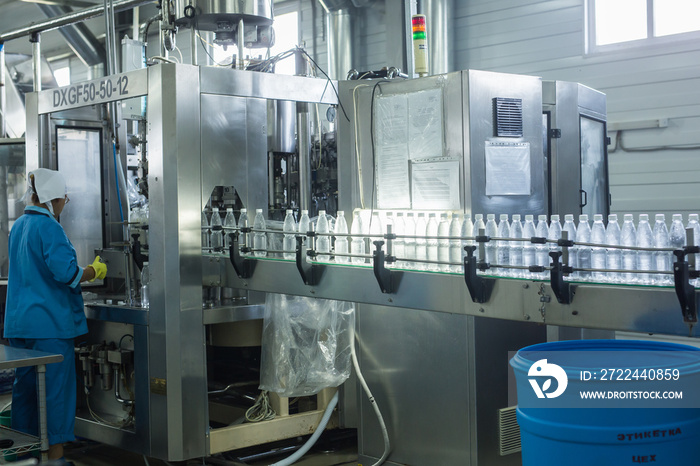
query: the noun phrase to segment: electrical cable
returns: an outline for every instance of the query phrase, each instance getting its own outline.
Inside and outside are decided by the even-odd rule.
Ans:
[[[371,85],[368,84],[355,86],[352,93],[353,101],[354,124],[353,124],[355,144],[355,152],[357,165],[360,205],[362,209],[365,209],[362,168],[360,151],[359,128],[359,118],[358,107],[357,90],[362,87],[368,87]]]
[[[373,213],[375,207],[375,203],[374,199],[376,187],[376,163],[375,152],[374,129],[374,109],[375,91],[382,83],[386,83],[388,81],[383,80],[375,83],[372,89],[370,107],[370,134],[372,158],[372,164],[373,168],[372,173],[372,185],[370,211],[370,218],[368,231],[371,230]],[[370,250],[372,245],[370,244]],[[380,92],[381,94],[381,87]]]
[[[350,120],[341,101],[339,94],[331,79],[328,75],[315,61],[304,49],[301,49],[302,53],[304,53],[319,71],[325,76],[327,80],[331,85],[332,89],[333,89],[339,104],[348,123]]]
[[[287,466],[291,465],[298,460],[309,451],[309,450],[316,442],[325,429],[330,417],[338,402],[338,392],[336,392],[326,408],[319,424],[312,435],[300,449],[290,456],[278,462],[272,464],[271,466]]]
[[[245,414],[245,419],[249,422],[258,422],[275,419],[276,414],[270,403],[269,398],[268,391],[262,391],[255,401],[254,405],[247,410]]]
[[[374,410],[381,428],[384,442],[384,451],[381,457],[371,466],[378,466],[384,463],[388,457],[391,450],[391,446],[387,428],[384,419],[378,406],[360,369],[355,347],[355,340],[357,337],[353,325],[350,327],[351,357],[358,379],[366,394],[370,403]]]

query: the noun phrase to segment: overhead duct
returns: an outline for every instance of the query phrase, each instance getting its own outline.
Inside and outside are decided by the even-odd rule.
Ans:
[[[352,28],[352,19],[351,8],[354,6],[367,6],[372,1],[358,2],[362,4],[355,3],[359,0],[319,0],[326,13],[326,28],[328,32],[327,41],[328,63],[329,74],[332,79],[346,79],[347,72],[352,69],[353,53]]]
[[[429,70],[430,75],[442,74],[454,71],[454,52],[453,48],[454,38],[454,26],[453,22],[454,14],[454,0],[422,0],[422,13],[426,15],[426,24],[428,44]]]
[[[105,49],[84,23],[78,23],[63,27],[59,30],[66,40],[68,44],[75,54],[88,66],[93,66],[105,63],[106,57]],[[39,3],[37,5],[47,18],[51,18],[68,14],[73,11],[71,8],[57,5],[52,5]]]

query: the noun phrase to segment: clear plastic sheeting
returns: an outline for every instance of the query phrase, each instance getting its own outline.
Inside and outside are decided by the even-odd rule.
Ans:
[[[355,324],[354,304],[345,302],[277,294],[268,294],[266,298],[262,343],[261,372],[260,389],[275,392],[285,397],[306,396],[315,394],[324,388],[340,386],[351,374],[351,347],[352,329]]]
[[[515,195],[531,195],[531,156],[529,143],[494,143],[487,140],[485,144],[486,178],[485,195],[490,196]]]

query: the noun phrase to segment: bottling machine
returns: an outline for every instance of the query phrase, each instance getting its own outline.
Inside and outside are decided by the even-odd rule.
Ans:
[[[307,232],[309,251],[298,245],[294,260],[283,259],[274,240],[262,256],[249,255],[242,237],[251,233],[250,225],[224,228],[208,223],[214,207],[223,212],[261,209],[267,220],[281,220],[284,209],[344,211],[349,223],[352,212],[436,212],[530,214],[608,212],[605,95],[576,83],[544,82],[536,77],[470,70],[408,80],[399,74],[379,79],[338,81],[308,76],[304,52],[298,50],[300,77],[251,70],[209,67],[164,63],[27,95],[26,172],[41,166],[65,172],[73,202],[60,219],[83,264],[97,251],[109,265],[105,281],[84,289],[90,331],[75,349],[81,377],[76,435],[167,460],[189,459],[311,433],[333,393],[327,390],[295,404],[271,394],[278,418],[256,423],[239,423],[257,395],[264,292],[356,302],[360,365],[386,418],[393,449],[386,464],[519,465],[508,352],[547,339],[547,326],[686,334],[696,321],[695,290],[689,287],[689,268],[677,273],[676,288],[574,282],[557,257],[539,278],[503,278],[469,255],[449,271],[415,270],[391,255],[396,235],[386,230],[355,262],[320,261],[314,250],[315,232]],[[229,16],[204,1],[199,11],[183,1],[167,6],[166,36],[179,26],[212,30],[221,44],[250,45],[267,43],[272,15],[267,2],[231,2]],[[376,461],[383,449],[379,427],[353,378],[340,387],[340,408],[328,426],[358,428],[360,463]],[[208,234],[224,232],[234,244],[227,250],[208,244]],[[273,241],[282,228],[272,221],[265,232]],[[148,306],[139,290],[148,281]]]

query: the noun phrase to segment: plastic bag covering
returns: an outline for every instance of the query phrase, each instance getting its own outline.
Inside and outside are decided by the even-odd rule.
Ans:
[[[260,389],[275,392],[285,397],[304,396],[312,395],[327,387],[337,387],[349,377],[351,370],[351,329],[355,324],[354,304],[345,302],[277,294],[267,294],[262,341],[261,374]]]

